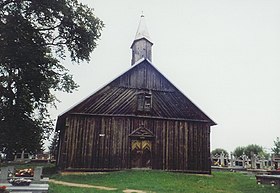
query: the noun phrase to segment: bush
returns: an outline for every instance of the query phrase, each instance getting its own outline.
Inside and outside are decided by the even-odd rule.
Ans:
[[[49,177],[53,175],[57,174],[57,168],[54,164],[50,164],[43,167],[43,172],[42,172],[44,177]]]

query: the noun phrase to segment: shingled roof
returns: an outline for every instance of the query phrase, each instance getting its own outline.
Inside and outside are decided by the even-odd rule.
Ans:
[[[142,59],[130,69],[93,94],[60,116],[58,122],[64,117],[69,114],[92,115],[121,116],[141,116],[136,113],[137,93],[142,90],[147,90],[151,93],[153,101],[151,111],[147,117],[155,118],[188,120],[191,121],[207,122],[211,125],[215,125],[215,122],[212,120],[204,113],[181,92],[169,81],[146,59]]]

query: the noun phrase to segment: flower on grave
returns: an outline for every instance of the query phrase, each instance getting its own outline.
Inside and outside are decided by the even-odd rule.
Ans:
[[[12,184],[14,186],[29,186],[31,182],[31,180],[30,179],[18,178],[13,178],[8,181],[8,182]]]
[[[34,170],[31,168],[28,168],[24,169],[16,170],[15,175],[17,177],[30,177],[34,176]]]
[[[6,188],[8,187],[5,186],[0,186],[0,193],[9,193],[9,192]]]

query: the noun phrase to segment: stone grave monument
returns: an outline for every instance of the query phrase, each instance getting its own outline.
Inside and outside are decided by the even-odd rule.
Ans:
[[[7,167],[1,167],[0,178],[0,186],[6,186],[8,191],[15,193],[47,193],[49,185],[48,184],[48,178],[42,178],[42,172],[43,168],[41,167],[35,167],[33,177],[12,177],[14,176],[10,175],[14,173],[14,168],[13,166],[9,166]],[[24,185],[26,186],[21,185],[21,182],[26,181],[28,181],[31,180],[31,183],[28,185]],[[12,184],[8,182],[18,182]]]

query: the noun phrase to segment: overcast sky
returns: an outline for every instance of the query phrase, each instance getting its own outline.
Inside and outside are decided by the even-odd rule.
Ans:
[[[231,152],[236,146],[245,146],[249,144],[258,144],[270,150],[276,137],[280,135],[280,42],[280,0],[178,0],[174,1],[168,0],[164,1],[160,0],[79,0],[95,9],[95,14],[106,24],[96,50],[92,53],[90,62],[79,65],[74,65],[68,61],[63,62],[73,75],[80,88],[72,94],[58,93],[57,97],[61,100],[57,110],[51,109],[52,116],[56,117],[130,68],[131,54],[130,48],[136,32],[142,11],[143,11],[151,38],[154,44],[152,62],[156,68],[193,102],[218,124],[211,129],[211,149],[221,147]]]

